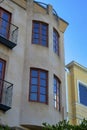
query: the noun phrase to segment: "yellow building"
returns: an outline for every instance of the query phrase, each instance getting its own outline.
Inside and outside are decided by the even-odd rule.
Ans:
[[[87,68],[85,68],[85,67],[81,65],[76,62],[73,61],[67,65],[66,66],[67,70],[66,71],[66,88],[67,104],[67,118],[70,122],[70,123],[74,124],[78,124],[82,122],[80,121],[84,118],[87,119]]]

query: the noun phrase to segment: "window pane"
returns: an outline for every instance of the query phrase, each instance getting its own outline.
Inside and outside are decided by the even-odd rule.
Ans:
[[[58,92],[57,91],[56,85],[54,85],[54,93]]]
[[[46,41],[47,40],[47,36],[46,35],[42,35],[42,40],[44,41],[45,40]]]
[[[40,25],[38,24],[40,23],[34,22],[34,28],[39,28]]]
[[[40,102],[46,102],[46,96],[44,95],[40,95]]]
[[[0,62],[0,72],[2,69],[2,62]]]
[[[42,24],[44,25],[42,25],[42,30],[47,30],[47,25]]]
[[[37,94],[35,93],[31,93],[30,96],[30,100],[37,101]]]
[[[38,39],[39,38],[39,34],[35,33],[34,32],[33,38]]]
[[[53,98],[54,107],[59,110],[60,102],[60,83],[57,77],[55,75],[54,78],[54,86],[53,87],[54,99]]]
[[[40,82],[40,86],[46,86],[46,80],[41,79]]]
[[[38,77],[38,71],[36,70],[32,70],[31,72],[31,76],[34,77]]]
[[[58,54],[59,52],[59,36],[56,30],[53,30],[53,48],[54,52]]]
[[[80,103],[87,106],[87,87],[82,84],[79,84],[79,92],[80,96],[79,94],[80,99]]]
[[[32,78],[31,80],[31,84],[38,84],[38,79],[36,78]]]
[[[40,78],[46,79],[46,72],[40,72]]]
[[[42,87],[40,87],[40,94],[46,94],[46,88]]]
[[[38,102],[42,102],[47,103],[46,99],[47,93],[47,87],[46,89],[47,85],[47,72],[39,69],[31,69],[30,73],[31,72],[30,76],[31,74],[31,79],[30,86],[31,84],[30,88],[30,92],[29,90],[30,94],[29,98],[30,96],[30,100],[34,100],[32,101],[36,100]]]
[[[34,28],[33,32],[34,30],[34,33],[38,33],[37,34],[39,33],[39,29],[38,28]]]
[[[3,20],[2,24],[1,22],[2,26],[1,24],[2,28],[5,28],[5,30],[8,25],[8,23],[7,22]]]
[[[5,28],[3,28],[0,30],[1,36],[6,37],[7,33]]]
[[[4,12],[2,16],[2,18],[6,20],[7,21],[9,21],[9,15],[8,14]]]
[[[42,33],[40,34],[45,35],[47,34],[46,31],[47,30],[42,30]]]
[[[47,41],[43,40],[42,40],[41,44],[44,46],[48,45],[47,44]]]
[[[39,44],[39,39],[33,39],[33,43],[35,44]]]
[[[37,92],[38,86],[32,85],[31,88],[31,92]]]
[[[47,33],[48,26],[47,25],[40,22],[35,22],[34,20],[33,25],[33,29],[32,33],[33,31],[32,38],[33,36],[32,40],[33,38],[32,42],[35,44],[39,44],[45,46],[47,46],[47,35],[48,31]]]

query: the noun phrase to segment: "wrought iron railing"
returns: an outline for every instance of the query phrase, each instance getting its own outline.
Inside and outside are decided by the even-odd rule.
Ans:
[[[0,80],[0,104],[4,105],[5,106],[11,107],[12,101],[13,85],[13,84],[1,79]]]
[[[0,36],[1,36],[6,39],[16,44],[17,44],[18,32],[18,27],[11,23],[10,23],[4,19],[0,17]]]
[[[48,5],[42,2],[39,2],[35,0],[33,1],[38,4],[44,8],[47,9]],[[58,19],[58,15],[56,11],[55,10],[54,8],[52,11],[54,16],[55,15]]]

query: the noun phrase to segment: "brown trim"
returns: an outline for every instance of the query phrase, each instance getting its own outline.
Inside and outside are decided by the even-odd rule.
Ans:
[[[5,71],[6,65],[6,61],[0,58],[0,63],[2,63],[2,69],[1,74],[2,72],[2,77],[0,77],[1,81],[0,79],[1,83],[0,81],[0,103],[2,99],[2,92],[3,94],[2,90],[3,91],[2,87],[3,89],[3,84],[2,80],[4,80],[5,76]]]
[[[29,85],[30,83],[29,90],[29,101],[34,102],[38,102],[48,104],[48,71],[42,69],[36,68],[30,68],[30,81]],[[40,75],[41,72],[45,72],[46,76],[46,78],[41,78],[42,80],[46,81],[46,86],[40,86]],[[30,98],[30,94],[32,93],[36,93],[37,95],[37,100],[31,100]],[[31,92],[31,85],[33,85],[37,86],[37,92]],[[36,84],[31,84],[31,79],[33,78],[37,78],[38,83]],[[40,87],[46,88],[46,94],[41,93],[43,94],[41,94],[40,91]],[[36,70],[37,72],[37,77],[35,76],[32,77],[31,74],[32,70]],[[41,102],[40,99],[40,95],[45,95],[43,96],[45,96],[45,100],[47,100],[45,102]]]
[[[57,39],[58,37],[58,50],[54,51],[59,57],[60,53],[60,47],[59,40],[60,36],[58,31],[54,28],[53,29],[53,47],[54,47],[54,34],[55,32]],[[57,45],[56,44],[56,46],[57,46]],[[54,49],[54,48],[53,48],[53,49]]]
[[[34,44],[36,43],[33,43],[33,40],[36,39],[40,42],[37,43],[37,45],[41,45],[44,46],[42,43],[43,39],[42,41],[42,36],[45,36],[46,38],[47,39],[43,41],[46,41],[46,43],[45,47],[48,47],[48,23],[47,23],[40,21],[33,20],[32,22],[32,44]],[[39,25],[39,32],[38,33],[34,33],[33,29],[34,31],[34,23],[38,23]],[[42,35],[41,32],[42,34],[42,25],[46,25],[47,26],[46,30],[47,28],[46,32],[46,35]],[[38,34],[40,36],[37,38],[33,38],[33,34]]]
[[[3,67],[3,75],[2,80],[4,80],[5,74],[6,65],[6,61],[0,58],[0,62],[2,62],[4,66]]]
[[[8,11],[1,7],[0,8],[0,18],[2,18],[2,14],[5,12],[9,17],[9,20],[5,22],[8,22],[8,26],[6,28],[6,36],[7,34],[6,38],[9,39],[10,33],[10,28],[11,18],[12,14]],[[3,20],[5,20],[4,18]],[[1,25],[0,24],[0,26],[1,26]]]
[[[60,86],[61,82],[59,78],[58,77],[54,75],[54,79],[55,79],[58,84],[59,82],[59,88],[57,88],[57,83],[56,86],[56,100],[54,98],[54,101],[56,101],[56,105],[56,109],[60,111],[60,100],[61,102],[60,97]],[[58,93],[59,91],[59,95]],[[53,92],[54,94],[54,91]],[[58,101],[58,99],[59,99],[59,100]]]

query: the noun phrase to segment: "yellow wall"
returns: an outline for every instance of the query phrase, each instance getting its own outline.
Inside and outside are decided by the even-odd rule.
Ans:
[[[67,78],[68,86],[67,84],[68,88],[68,108],[69,106],[68,116],[70,123],[75,124],[81,123],[80,122],[83,118],[87,118],[87,107],[79,103],[78,94],[78,83],[79,81],[82,82],[82,83],[87,85],[87,69],[84,67],[75,62],[72,62],[66,66],[68,68],[69,72],[67,74]]]

